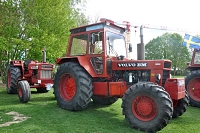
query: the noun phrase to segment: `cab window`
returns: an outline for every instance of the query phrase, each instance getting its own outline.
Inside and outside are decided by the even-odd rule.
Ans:
[[[72,40],[71,53],[70,54],[71,56],[78,55],[85,55],[86,53],[87,42],[88,36],[87,34],[83,34],[75,36],[72,38]]]

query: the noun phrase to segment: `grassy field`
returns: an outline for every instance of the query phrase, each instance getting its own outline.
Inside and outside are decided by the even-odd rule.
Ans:
[[[78,112],[72,112],[62,109],[58,107],[55,98],[54,100],[53,90],[47,93],[34,93],[34,88],[31,95],[31,99],[28,103],[24,104],[20,103],[17,94],[7,94],[4,86],[0,86],[0,133],[36,133],[40,132],[45,133],[140,133],[140,132],[130,128],[128,123],[125,120],[122,114],[121,103],[121,98],[117,102],[110,106],[102,106],[94,104],[91,102],[88,108],[82,111]],[[158,133],[199,133],[200,125],[200,108],[196,108],[189,106],[186,112],[182,116],[177,119],[172,119],[168,125],[162,130]],[[12,116],[5,114],[12,111],[14,111],[29,117],[27,120],[19,123],[12,124],[6,127],[1,127],[1,125],[7,122],[12,121]]]
[[[172,78],[184,78],[186,76],[172,76]]]

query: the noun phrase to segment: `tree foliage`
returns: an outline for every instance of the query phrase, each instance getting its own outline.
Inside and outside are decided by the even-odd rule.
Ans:
[[[77,5],[78,5],[83,8],[84,7],[79,5],[85,4],[85,0],[43,0],[45,1],[37,0],[0,0],[0,75],[5,76],[6,69],[10,60],[16,59],[20,59],[24,60],[28,58],[40,61],[42,60],[42,48],[46,45],[47,59],[48,62],[55,63],[55,59],[65,54],[66,52],[68,39],[69,37],[69,30],[78,26],[86,24],[88,22],[86,18]]]
[[[175,74],[177,70],[184,70],[186,65],[186,62],[189,62],[191,58],[191,57],[188,51],[187,47],[183,47],[182,45],[183,39],[180,34],[175,33],[171,34],[170,33],[166,33],[154,39],[149,42],[145,47],[145,55],[146,59],[152,59],[150,60],[159,59],[168,59],[172,61],[172,67],[174,70],[174,74]]]

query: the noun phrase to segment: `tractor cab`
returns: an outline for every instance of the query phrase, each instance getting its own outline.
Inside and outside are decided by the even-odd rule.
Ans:
[[[187,63],[186,69],[188,69],[190,71],[199,70],[200,64],[200,50],[194,49],[192,59],[190,63]]]
[[[198,65],[199,67],[200,63],[200,50],[194,49],[192,58],[191,65]]]
[[[127,50],[132,51],[131,43],[128,50],[127,47],[125,35],[126,29],[122,27],[115,25],[113,21],[105,19],[100,19],[102,20],[98,23],[76,28],[70,30],[71,33],[66,57],[57,59],[56,63],[58,64],[62,64],[62,63],[67,61],[68,60],[72,60],[77,61],[89,72],[92,77],[107,77],[107,72],[105,71],[108,71],[106,65],[110,65],[109,62],[110,59],[115,60],[126,60],[129,58],[127,52],[128,54]],[[89,68],[93,68],[93,70],[91,69]]]
[[[71,34],[70,42],[71,46],[68,46],[72,48],[68,50],[68,56],[81,55],[86,55],[84,54],[93,55],[98,55],[102,54],[103,55],[114,56],[116,57],[122,55],[127,58],[126,46],[124,34],[125,32],[125,28],[120,27],[114,24],[114,22],[109,20],[103,19],[101,19],[101,22],[86,26],[73,29],[70,30]],[[79,50],[76,50],[78,46]]]

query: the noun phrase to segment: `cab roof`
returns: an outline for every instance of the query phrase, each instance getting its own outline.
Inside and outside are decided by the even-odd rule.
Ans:
[[[114,23],[113,21],[109,20],[105,19],[107,20],[99,20],[102,22],[92,24],[79,27],[71,29],[70,30],[71,34],[79,33],[81,32],[85,32],[89,31],[94,30],[105,28],[110,28],[114,29],[113,28],[116,30],[117,29],[121,32],[125,32],[126,29],[115,24]]]

